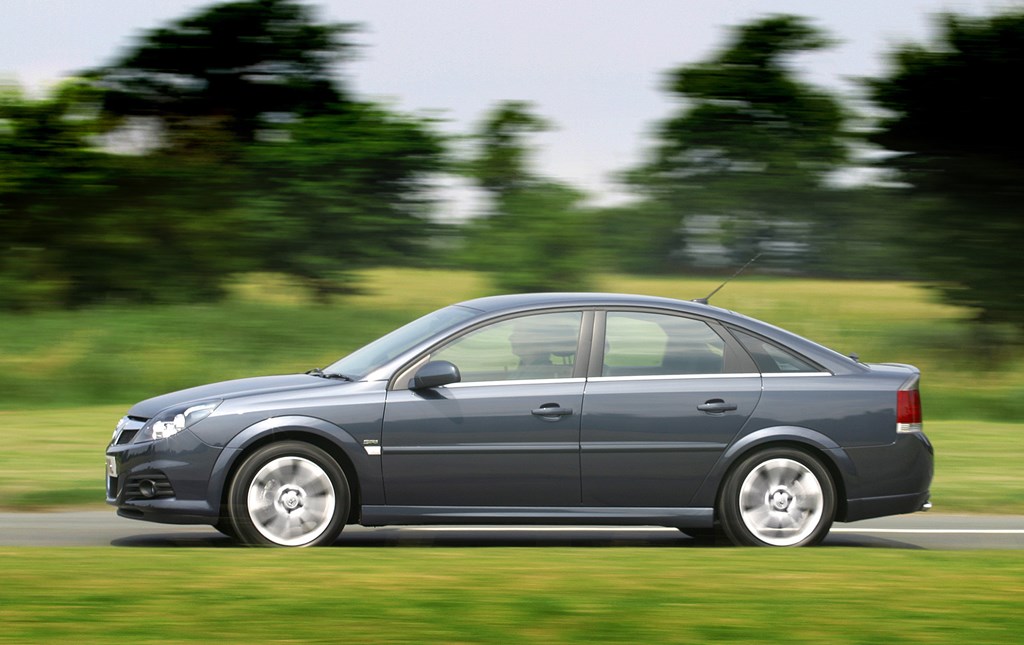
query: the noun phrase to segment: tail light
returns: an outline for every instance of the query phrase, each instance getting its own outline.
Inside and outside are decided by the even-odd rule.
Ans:
[[[897,393],[897,433],[908,433],[921,432],[923,428],[922,423],[922,409],[917,377],[911,382],[904,385]]]

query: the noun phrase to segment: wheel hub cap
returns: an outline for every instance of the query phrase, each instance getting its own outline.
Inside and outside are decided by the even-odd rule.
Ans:
[[[300,490],[292,488],[287,488],[282,490],[280,498],[281,505],[289,512],[293,511],[303,505],[303,501],[304,493]]]
[[[786,511],[789,507],[794,497],[785,489],[779,489],[770,494],[769,504],[777,511]]]

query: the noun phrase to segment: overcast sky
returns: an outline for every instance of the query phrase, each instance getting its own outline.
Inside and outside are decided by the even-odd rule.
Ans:
[[[644,136],[654,122],[668,116],[675,106],[660,86],[666,70],[705,58],[724,43],[727,28],[768,13],[792,13],[809,17],[841,42],[833,49],[801,57],[798,66],[806,79],[842,92],[855,92],[851,77],[880,74],[885,68],[883,54],[898,43],[927,40],[933,26],[929,16],[944,10],[983,16],[1024,4],[1018,0],[525,0],[312,0],[323,21],[359,23],[363,28],[356,38],[361,47],[360,58],[341,69],[359,96],[385,100],[406,111],[427,112],[447,118],[450,132],[468,132],[487,110],[502,100],[532,100],[540,114],[554,122],[558,130],[538,137],[540,170],[599,196],[615,191],[609,175],[637,163],[645,146]],[[204,0],[0,0],[0,79],[37,92],[73,71],[107,63],[144,31],[215,3]]]

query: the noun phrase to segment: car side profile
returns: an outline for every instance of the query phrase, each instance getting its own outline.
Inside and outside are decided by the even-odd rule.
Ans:
[[[476,299],[440,309],[388,334],[327,367],[300,374],[240,379],[166,394],[135,404],[119,422],[106,452],[107,498],[120,516],[158,522],[211,525],[247,545],[307,546],[332,544],[345,525],[478,524],[669,525],[695,536],[720,531],[737,545],[798,546],[820,543],[834,523],[928,509],[934,450],[922,430],[918,369],[904,364],[865,364],[761,321],[703,303],[634,295],[581,293],[508,295]]]

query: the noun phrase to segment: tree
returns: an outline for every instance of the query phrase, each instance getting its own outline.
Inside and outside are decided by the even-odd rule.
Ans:
[[[244,187],[243,206],[253,217],[248,232],[255,245],[255,254],[262,269],[287,273],[303,279],[322,300],[335,291],[351,289],[352,269],[387,261],[401,261],[422,252],[433,228],[429,216],[431,181],[446,167],[444,140],[431,129],[429,122],[391,113],[373,104],[352,102],[335,106],[336,112],[308,118],[290,126],[281,140],[255,143],[247,149],[242,165],[250,174],[250,183]]]
[[[513,191],[527,187],[538,180],[531,168],[530,156],[532,152],[525,140],[528,135],[548,131],[552,127],[550,123],[533,112],[534,108],[530,103],[521,101],[506,101],[496,106],[484,119],[475,135],[479,151],[467,169],[467,175],[476,180],[483,189],[499,198]]]
[[[734,29],[728,45],[705,62],[680,67],[669,75],[668,89],[681,100],[682,109],[656,129],[657,143],[647,163],[629,174],[630,181],[672,221],[651,229],[652,246],[661,246],[667,229],[675,232],[677,249],[685,243],[686,219],[701,214],[709,219],[704,225],[714,233],[689,232],[690,238],[710,235],[734,254],[733,261],[747,260],[756,248],[779,237],[784,241],[804,236],[808,227],[821,220],[828,201],[823,192],[827,178],[846,162],[848,153],[843,130],[845,115],[838,102],[829,94],[797,79],[789,63],[795,55],[820,49],[831,43],[825,34],[800,17],[783,15],[763,18]]]
[[[939,33],[933,45],[905,44],[889,54],[890,71],[883,76],[866,81],[872,100],[886,111],[870,141],[896,153],[883,163],[904,183],[897,191],[903,198],[902,216],[907,221],[907,251],[929,277],[939,281],[938,288],[947,302],[973,308],[981,322],[1007,322],[1024,330],[1024,275],[1018,255],[1024,239],[1024,124],[1021,120],[1016,88],[1024,66],[1024,13],[1018,12],[986,18],[966,18],[950,14],[938,17]]]
[[[489,195],[491,202],[489,212],[465,226],[470,264],[490,272],[495,285],[505,291],[565,291],[583,289],[589,285],[593,271],[592,232],[593,214],[582,205],[584,195],[570,187],[545,179],[534,172],[529,161],[532,151],[526,139],[527,135],[548,130],[552,126],[533,112],[533,106],[525,102],[509,101],[497,105],[483,120],[474,137],[477,144],[476,153],[465,166],[467,175],[475,180]]]
[[[273,270],[299,276],[324,298],[348,269],[413,253],[430,228],[426,218],[432,176],[444,167],[444,143],[427,120],[398,114],[351,98],[334,76],[333,63],[348,56],[347,26],[316,23],[311,8],[294,0],[250,0],[217,5],[148,33],[114,64],[88,72],[86,80],[46,101],[30,102],[10,92],[0,93],[0,247],[0,307],[30,307],[46,303],[75,306],[108,300],[139,302],[190,302],[221,297],[230,278],[240,271]],[[114,136],[141,120],[150,125],[142,146],[125,146]]]
[[[75,285],[66,273],[67,256],[62,249],[64,240],[82,230],[82,219],[76,216],[77,204],[104,190],[93,169],[99,156],[89,147],[89,136],[95,133],[94,111],[87,107],[96,96],[81,84],[71,81],[61,85],[48,97],[36,100],[25,98],[17,87],[0,87],[0,307],[15,309],[32,308],[44,303],[62,302],[71,294]]]
[[[332,66],[348,57],[353,46],[344,39],[353,29],[353,25],[317,23],[312,8],[293,0],[248,0],[216,5],[167,26],[146,32],[135,46],[111,64],[86,73],[104,92],[103,107],[115,127],[133,119],[156,120],[165,150],[193,152],[196,148],[221,155],[230,153],[232,143],[252,143],[263,132],[299,117],[320,114],[324,109],[346,99]]]
[[[29,100],[8,89],[0,105],[0,307],[11,309],[83,305],[104,300],[175,301],[213,298],[220,295],[222,277],[240,268],[233,217],[222,214],[224,189],[234,170],[192,160],[168,166],[155,158],[118,155],[97,149],[93,142],[99,130],[97,93],[86,84],[68,80],[49,98]]]
[[[351,289],[352,269],[410,253],[425,234],[430,179],[444,164],[444,141],[432,131],[431,123],[356,100],[341,84],[334,66],[349,57],[353,46],[347,41],[352,25],[317,23],[312,7],[293,0],[246,0],[217,5],[145,34],[136,45],[111,65],[92,71],[91,76],[104,91],[104,111],[113,130],[141,121],[158,121],[159,145],[146,150],[146,158],[174,161],[166,167],[184,169],[177,184],[156,181],[145,202],[156,205],[168,228],[183,231],[228,226],[233,246],[232,263],[194,262],[209,272],[208,283],[216,285],[234,271],[255,269],[284,272],[302,279],[321,300],[338,289]],[[210,203],[204,205],[187,198],[205,194]]]

